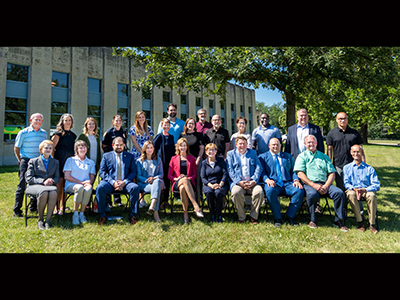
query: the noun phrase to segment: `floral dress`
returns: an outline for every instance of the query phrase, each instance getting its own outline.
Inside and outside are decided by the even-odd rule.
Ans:
[[[145,142],[148,141],[150,136],[154,136],[154,133],[150,125],[148,128],[149,135],[145,135],[147,134],[145,132],[143,136],[141,135],[137,135],[135,130],[135,126],[134,125],[130,128],[129,133],[129,135],[134,136],[136,136],[136,140],[139,146],[142,148]],[[135,147],[132,147],[132,152],[131,152],[134,156],[135,159],[139,158],[141,154],[141,153],[137,151]]]

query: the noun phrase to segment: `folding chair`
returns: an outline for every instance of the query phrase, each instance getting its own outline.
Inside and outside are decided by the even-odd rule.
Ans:
[[[28,216],[28,206],[30,205],[31,201],[37,201],[36,196],[36,195],[30,193],[26,193],[25,191],[25,213],[24,215],[25,227],[27,227],[27,219],[32,218],[37,218],[37,216]],[[57,213],[57,223],[59,220],[59,216]],[[58,209],[58,202],[56,205],[57,211]],[[30,201],[27,200],[28,196],[30,197]]]

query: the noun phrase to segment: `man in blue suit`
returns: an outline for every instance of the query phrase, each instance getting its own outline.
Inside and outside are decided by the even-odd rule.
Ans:
[[[293,172],[294,165],[294,161],[290,154],[281,152],[281,143],[276,137],[269,140],[269,151],[260,155],[259,159],[263,169],[263,182],[265,183],[264,190],[272,211],[274,219],[274,226],[278,227],[282,225],[281,216],[281,209],[278,196],[287,196],[292,198],[286,213],[288,220],[291,225],[296,225],[294,218],[301,206],[303,200],[304,192],[303,187],[299,180],[297,174]]]
[[[106,205],[106,195],[116,191],[121,191],[130,195],[131,211],[129,220],[133,224],[137,223],[136,215],[137,211],[137,204],[139,197],[139,186],[132,181],[135,179],[137,173],[137,169],[134,157],[131,153],[124,151],[125,144],[123,138],[117,136],[113,141],[112,146],[114,151],[109,152],[104,154],[100,166],[99,175],[102,179],[96,189],[96,196],[98,204],[98,209],[100,216],[99,225],[105,224],[106,220],[106,215],[105,211]]]
[[[324,143],[320,128],[318,126],[308,123],[309,119],[308,114],[306,109],[301,109],[297,111],[297,117],[298,123],[288,128],[286,145],[285,148],[285,152],[291,154],[294,160],[296,160],[297,156],[301,153],[306,150],[304,142],[304,138],[308,135],[314,135],[317,139],[318,145],[316,149],[324,153]]]
[[[236,140],[236,149],[232,150],[227,153],[227,170],[228,170],[232,201],[234,202],[238,215],[239,223],[244,223],[246,216],[244,208],[245,195],[251,195],[252,199],[250,216],[249,217],[250,222],[254,224],[258,224],[258,216],[264,195],[262,187],[258,183],[262,173],[262,169],[255,150],[249,149],[247,147],[247,140],[243,135],[239,135]]]

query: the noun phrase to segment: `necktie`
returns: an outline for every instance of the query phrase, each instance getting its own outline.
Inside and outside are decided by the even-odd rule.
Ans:
[[[275,161],[275,167],[277,175],[277,180],[276,184],[280,187],[284,186],[283,185],[283,181],[281,169],[277,155],[275,153],[274,157]]]
[[[121,153],[117,154],[117,180],[122,180],[122,167],[121,158],[121,154],[119,154]]]

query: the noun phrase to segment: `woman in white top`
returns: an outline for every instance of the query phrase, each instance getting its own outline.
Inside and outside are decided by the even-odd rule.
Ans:
[[[230,148],[232,150],[236,149],[236,144],[235,142],[238,135],[242,135],[247,139],[248,145],[247,147],[251,149],[252,145],[252,141],[251,134],[247,132],[245,132],[245,129],[247,125],[247,120],[245,117],[239,116],[236,121],[236,125],[239,131],[231,135]]]
[[[74,144],[75,156],[68,158],[63,169],[66,181],[65,186],[65,192],[74,193],[74,206],[73,225],[78,225],[81,223],[87,223],[84,213],[86,206],[89,202],[92,195],[92,191],[96,173],[95,168],[95,163],[90,159],[86,157],[87,150],[88,148],[86,142],[79,140]],[[78,213],[79,205],[81,205],[80,213]]]
[[[77,140],[81,140],[87,143],[88,148],[87,153],[87,157],[93,161],[94,161],[96,168],[96,174],[98,172],[101,160],[102,155],[101,146],[101,141],[98,132],[98,127],[96,119],[92,118],[93,117],[88,117],[84,124],[83,133],[78,136]]]

